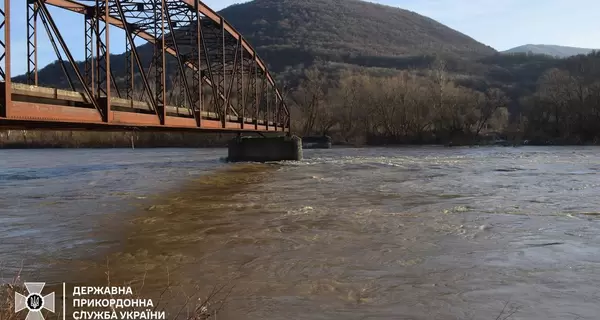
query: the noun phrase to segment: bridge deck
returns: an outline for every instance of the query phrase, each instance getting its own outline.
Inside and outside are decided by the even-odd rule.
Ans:
[[[177,106],[166,106],[166,117],[163,125],[153,109],[147,102],[111,97],[108,121],[104,121],[98,111],[83,93],[72,91],[14,83],[10,84],[11,97],[7,105],[5,118],[0,117],[0,128],[28,129],[26,128],[117,130],[125,130],[133,128],[142,130],[197,131],[231,131],[235,132],[246,131],[266,132],[271,131],[288,131],[284,124],[277,124],[272,121],[256,120],[247,117],[243,118],[227,115],[224,125],[220,118],[216,113],[204,111],[200,113],[200,123],[197,122],[191,109]],[[0,101],[5,101],[5,83],[0,83]]]

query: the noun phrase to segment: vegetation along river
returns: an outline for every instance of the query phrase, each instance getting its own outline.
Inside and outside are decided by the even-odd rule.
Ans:
[[[121,284],[129,281],[145,296],[181,304],[178,295],[205,297],[217,287],[227,302],[218,319],[496,319],[502,311],[514,319],[597,319],[600,309],[600,148],[585,147],[462,148],[418,147],[312,150],[305,150],[305,160],[297,163],[229,164],[222,162],[226,149],[64,150],[0,150],[0,264],[5,281],[21,270],[22,277],[54,283]],[[163,288],[173,288],[167,295],[157,297]]]

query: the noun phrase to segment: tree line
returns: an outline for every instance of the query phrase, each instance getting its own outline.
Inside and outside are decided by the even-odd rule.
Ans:
[[[367,72],[345,71],[331,79],[317,67],[309,67],[298,87],[289,94],[294,113],[294,131],[301,135],[331,135],[336,142],[356,144],[417,144],[436,143],[469,144],[498,139],[508,140],[518,143],[527,140],[535,144],[573,144],[598,143],[600,135],[600,96],[600,54],[593,53],[587,56],[579,56],[564,60],[559,66],[548,70],[538,79],[535,91],[513,99],[509,98],[502,88],[488,86],[482,89],[473,89],[460,84],[465,82],[462,76],[448,72],[445,61],[437,59],[427,70],[404,70],[385,76],[373,75]]]
[[[551,143],[566,144],[598,143],[600,139],[600,91],[600,53],[595,52],[586,56],[579,56],[565,60],[562,66],[548,70],[539,78],[537,90],[534,94],[521,98],[519,102],[522,107],[521,113],[526,131],[525,135],[531,139],[542,142],[546,141]]]
[[[295,111],[294,129],[302,135],[330,135],[340,142],[361,144],[400,143],[435,143],[467,140],[474,136],[504,128],[508,119],[507,108],[509,101],[505,94],[496,88],[481,92],[458,85],[450,76],[443,61],[437,60],[426,73],[415,70],[403,70],[394,75],[381,77],[363,73],[344,71],[332,85],[316,67],[307,70],[305,78],[291,95]]]

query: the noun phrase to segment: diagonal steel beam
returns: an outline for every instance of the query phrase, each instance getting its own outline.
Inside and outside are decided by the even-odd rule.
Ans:
[[[193,109],[193,101],[187,79],[185,75],[185,70],[182,61],[179,49],[176,38],[170,11],[168,5],[167,5],[165,9],[165,14],[169,31],[173,44],[172,44],[176,54],[175,56],[181,78],[182,83],[179,85],[183,85],[185,92],[186,98]],[[194,111],[194,117],[199,117],[200,114],[196,115]],[[198,121],[200,119],[195,119]]]
[[[45,15],[43,13],[40,17],[40,19],[45,28],[48,38],[49,39],[57,57],[60,66],[67,80],[72,91],[76,91],[72,78],[66,67],[63,59],[59,49],[57,45],[53,35],[50,29]],[[27,83],[30,84],[32,83]]]
[[[236,75],[238,70],[238,54],[240,50],[241,43],[241,39],[238,39],[238,43],[237,43],[235,52],[234,61],[234,67],[228,88],[225,96],[224,103],[229,103],[230,99],[230,97],[233,87],[233,85],[236,79],[235,78]]]
[[[56,35],[59,42],[69,61],[73,68],[78,79],[81,83],[85,92],[85,93],[90,101],[98,111],[102,117],[104,115],[103,111],[96,100],[92,95],[89,89],[85,84],[85,81],[80,71],[78,66],[60,33],[49,12],[44,1],[42,0],[36,0],[38,4],[40,10],[45,17],[48,21],[50,27]]]
[[[213,95],[213,99],[216,106],[216,99],[218,90],[215,83],[210,60],[210,56],[206,45],[206,40],[204,34],[204,28],[200,28],[200,40],[202,44],[203,54],[204,52],[203,56],[207,65],[208,78],[210,81],[209,83],[212,89]],[[201,66],[198,66],[197,70],[199,70],[196,72],[201,72]],[[219,109],[215,110],[213,111],[219,111],[217,110]],[[200,21],[197,22],[200,23]]]
[[[115,3],[121,19],[125,24],[125,31],[127,39],[131,46],[131,52],[133,56],[141,76],[145,91],[148,93],[152,107],[158,116],[158,110],[157,103],[150,87],[147,76],[145,70],[143,66],[133,39],[132,32],[133,31],[130,25],[126,23],[124,12],[121,5],[121,0],[116,0]]]

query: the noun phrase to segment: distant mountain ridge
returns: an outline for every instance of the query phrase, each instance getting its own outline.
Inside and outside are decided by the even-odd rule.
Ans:
[[[553,57],[566,58],[571,56],[575,56],[581,54],[588,54],[597,49],[582,48],[565,46],[554,45],[534,44],[528,44],[521,46],[517,47],[501,52],[504,53],[528,53],[548,55]]]

